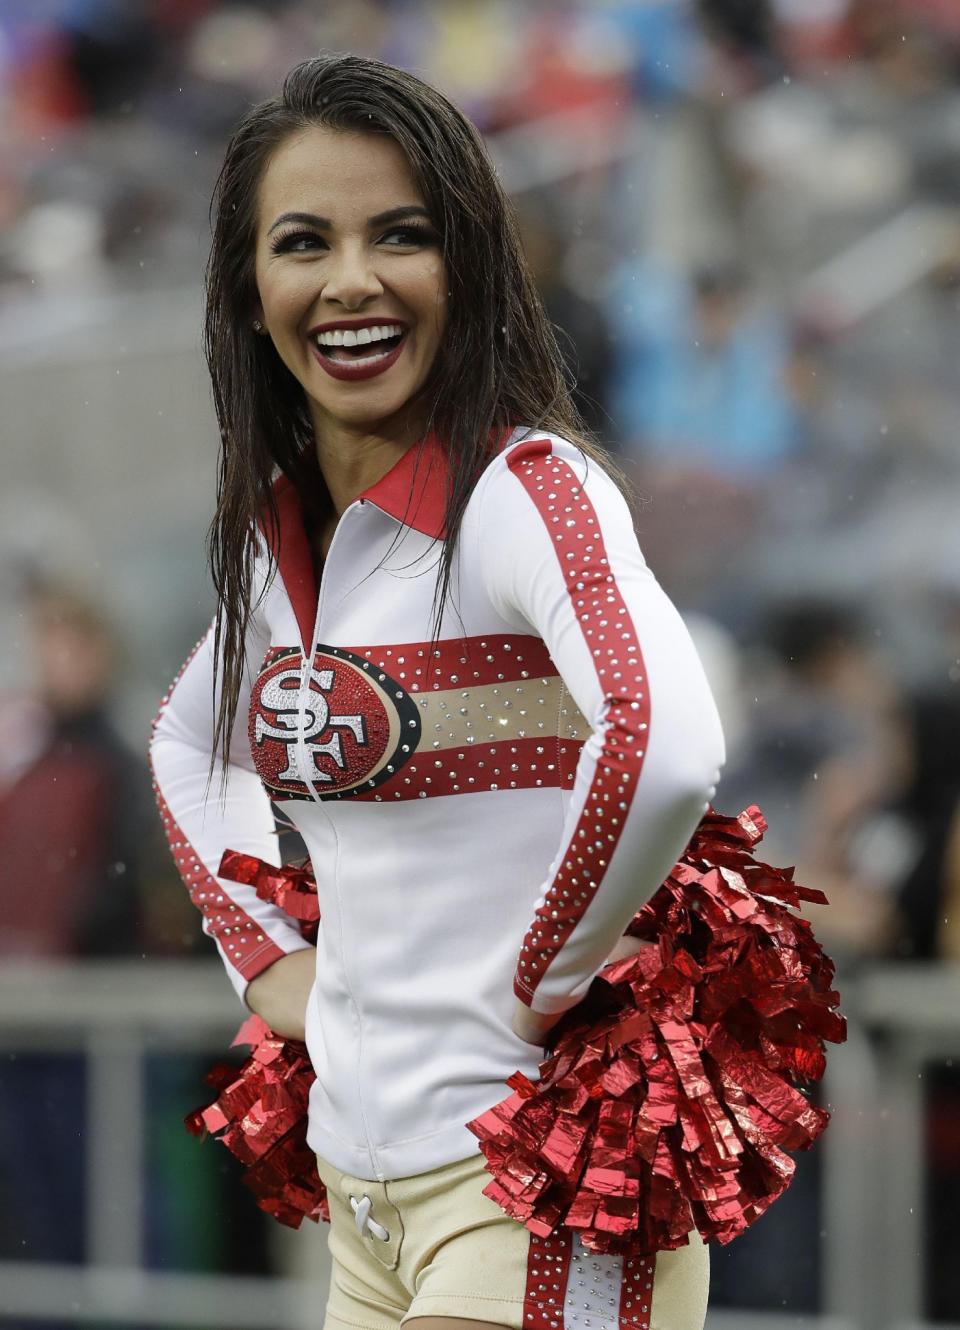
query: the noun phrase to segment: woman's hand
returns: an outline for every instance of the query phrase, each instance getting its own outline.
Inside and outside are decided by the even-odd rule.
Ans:
[[[543,1048],[548,1033],[567,1012],[544,1014],[533,1011],[518,999],[515,1004],[512,1022],[512,1029],[519,1038],[532,1045]],[[650,943],[630,936],[623,936],[618,941],[605,964],[620,960],[635,954]]]
[[[308,998],[316,973],[316,949],[309,947],[288,954],[275,962],[254,979],[246,989],[245,1000],[249,1008],[264,1020],[273,1032],[285,1038],[303,1040],[305,1036],[305,1015]]]

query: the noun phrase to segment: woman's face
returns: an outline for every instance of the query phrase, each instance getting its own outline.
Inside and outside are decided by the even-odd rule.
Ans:
[[[283,140],[270,158],[259,188],[256,248],[256,278],[260,307],[258,315],[285,365],[304,388],[318,436],[336,427],[373,432],[410,421],[406,408],[425,383],[436,358],[446,320],[446,281],[439,243],[406,156],[388,136],[312,126]]]

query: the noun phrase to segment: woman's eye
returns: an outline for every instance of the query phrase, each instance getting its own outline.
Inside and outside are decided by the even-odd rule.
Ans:
[[[314,232],[304,231],[279,234],[274,240],[272,247],[274,253],[301,252],[308,252],[313,249],[326,246],[326,242]]]
[[[424,227],[411,225],[397,227],[386,233],[381,237],[381,241],[391,246],[415,247],[435,243],[436,238],[433,232]]]
[[[298,254],[323,251],[329,248],[327,241],[315,232],[303,230],[279,234],[272,242],[272,252],[276,254],[289,253]],[[396,227],[381,235],[377,243],[393,248],[416,248],[438,243],[436,235],[428,228],[415,225],[405,225]]]

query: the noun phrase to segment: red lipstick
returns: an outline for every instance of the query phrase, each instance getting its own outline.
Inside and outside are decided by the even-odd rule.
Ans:
[[[386,317],[351,320],[338,320],[319,325],[310,330],[311,346],[315,359],[329,376],[341,381],[361,381],[383,374],[396,363],[404,348],[408,334],[407,324]],[[403,330],[398,343],[388,352],[378,354],[375,348],[378,343],[369,343],[370,354],[355,361],[334,358],[326,355],[315,339],[319,333],[341,329],[352,330],[385,325],[401,326]]]

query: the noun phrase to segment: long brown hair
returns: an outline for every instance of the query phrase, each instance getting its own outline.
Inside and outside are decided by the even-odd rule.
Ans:
[[[212,200],[213,241],[207,267],[204,342],[221,436],[216,510],[208,541],[212,574],[219,598],[214,647],[222,684],[213,745],[227,763],[244,667],[244,639],[251,611],[256,519],[277,525],[273,483],[278,470],[292,479],[309,514],[319,514],[329,502],[317,467],[312,426],[304,392],[267,340],[251,330],[257,298],[254,264],[258,188],[271,155],[288,136],[310,126],[387,134],[404,150],[439,235],[450,289],[445,336],[427,387],[428,428],[442,440],[450,458],[450,480],[434,604],[436,636],[450,581],[452,556],[462,517],[492,437],[517,424],[548,428],[577,442],[590,457],[603,455],[589,438],[572,402],[562,358],[525,261],[515,218],[476,129],[440,92],[409,73],[374,60],[340,54],[307,60],[288,73],[279,96],[251,108],[230,140]]]

